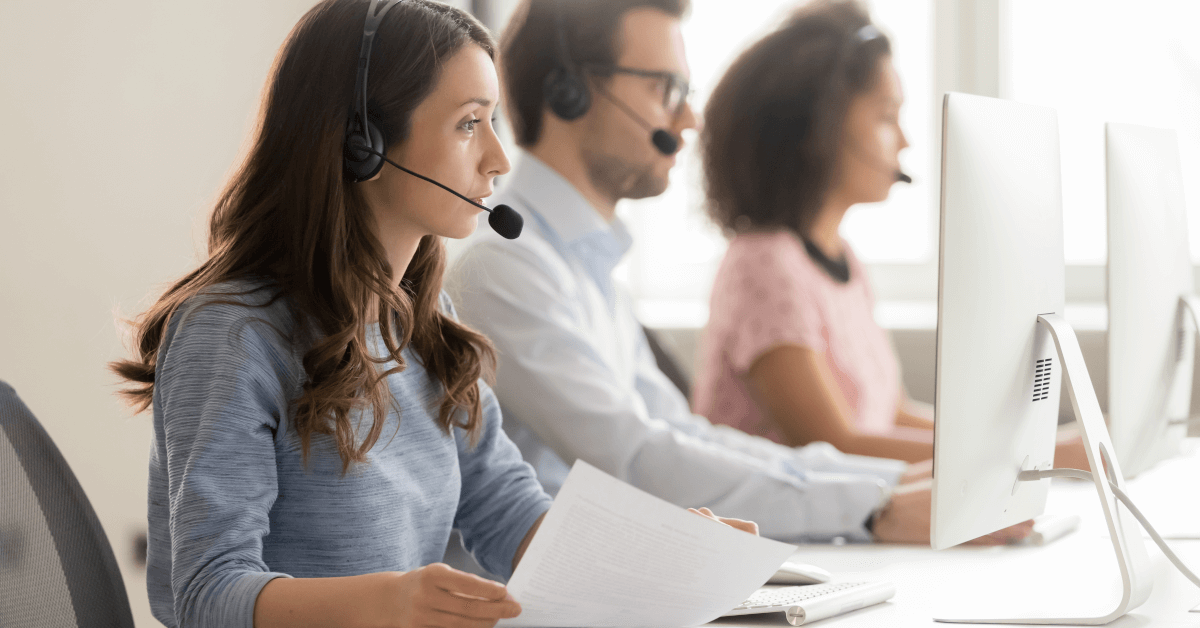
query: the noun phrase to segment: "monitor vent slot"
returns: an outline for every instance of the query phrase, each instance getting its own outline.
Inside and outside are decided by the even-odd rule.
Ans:
[[[1050,387],[1052,371],[1052,358],[1046,358],[1037,360],[1035,369],[1033,389],[1032,401],[1044,400],[1048,398]]]

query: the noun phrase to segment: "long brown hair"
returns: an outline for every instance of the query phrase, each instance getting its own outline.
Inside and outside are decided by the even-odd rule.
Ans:
[[[375,230],[373,217],[359,189],[343,177],[343,141],[352,112],[354,80],[367,3],[360,0],[324,0],[308,12],[293,29],[279,52],[266,89],[252,149],[217,201],[209,226],[209,259],[173,285],[134,323],[135,358],[111,363],[111,369],[134,385],[121,392],[140,412],[152,404],[158,350],[174,314],[184,302],[224,282],[265,277],[291,307],[301,333],[292,335],[293,342],[303,337],[305,381],[299,398],[293,401],[294,421],[306,460],[313,434],[333,435],[345,470],[354,462],[362,462],[379,437],[393,401],[384,378],[406,367],[401,351],[410,345],[426,369],[445,389],[437,421],[446,432],[461,426],[475,439],[482,424],[478,379],[492,372],[495,356],[489,340],[438,310],[446,252],[439,236],[424,236],[401,281],[396,280]],[[368,98],[370,115],[393,145],[408,138],[412,110],[433,90],[445,60],[468,44],[478,45],[495,58],[495,45],[488,31],[467,12],[428,0],[407,0],[390,9],[380,27],[372,50]],[[378,326],[389,356],[372,357],[366,335],[369,320],[396,322]],[[372,406],[375,418],[365,435],[356,434],[351,415],[366,406]],[[398,364],[382,373],[378,365],[391,361]]]
[[[831,189],[839,164],[845,118],[852,99],[873,87],[880,59],[890,54],[890,43],[884,35],[862,41],[858,33],[871,22],[867,11],[856,0],[817,0],[800,8],[780,27],[744,51],[727,70],[708,99],[700,141],[710,216],[728,231],[786,228],[804,237]]]

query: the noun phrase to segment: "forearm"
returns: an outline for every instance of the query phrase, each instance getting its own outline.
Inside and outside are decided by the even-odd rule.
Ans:
[[[919,429],[930,430],[934,429],[934,422],[931,417],[922,412],[918,411],[916,407],[908,402],[903,402],[897,412],[895,425],[899,427],[905,427]]]
[[[829,437],[828,442],[845,453],[899,460],[911,463],[929,459],[933,457],[933,448],[930,440],[899,432],[891,435],[878,435],[846,432]]]
[[[346,577],[324,578],[278,578],[271,581],[261,590],[254,607],[254,628],[305,628],[340,627],[348,628],[384,626],[396,621],[394,605],[380,603],[389,599],[387,591],[394,589],[396,581],[404,572],[383,572]]]

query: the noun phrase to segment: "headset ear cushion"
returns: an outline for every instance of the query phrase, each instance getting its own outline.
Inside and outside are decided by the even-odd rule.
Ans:
[[[543,96],[548,106],[555,115],[564,120],[571,121],[584,115],[590,107],[591,98],[588,88],[580,77],[563,67],[559,66],[551,70],[546,76],[543,83]]]
[[[362,148],[369,148],[376,153],[386,153],[386,143],[378,126],[373,121],[368,121],[367,126],[369,137],[364,137],[360,124],[356,121],[355,125],[356,131],[352,131],[347,135],[344,146],[344,170],[349,179],[356,184],[371,179],[381,170],[384,163],[382,157]]]

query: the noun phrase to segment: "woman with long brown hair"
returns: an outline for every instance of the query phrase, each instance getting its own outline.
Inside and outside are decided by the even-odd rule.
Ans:
[[[494,355],[487,339],[458,322],[441,289],[445,253],[441,238],[468,236],[480,210],[409,174],[390,166],[364,181],[344,163],[346,137],[358,128],[356,76],[369,4],[360,0],[324,0],[302,19],[283,44],[265,92],[261,118],[248,155],[220,197],[210,221],[208,260],[177,282],[135,323],[136,355],[112,366],[132,386],[124,392],[138,408],[153,408],[154,442],[150,461],[148,587],[154,615],[167,626],[488,626],[521,610],[502,585],[439,565],[451,528],[459,528],[468,550],[492,573],[510,574],[551,502],[501,429],[498,403],[481,377],[489,374]],[[510,167],[490,122],[499,98],[492,37],[470,14],[429,0],[371,3],[383,15],[372,43],[364,112],[380,131],[388,158],[480,201]],[[372,156],[351,150],[350,162]]]

